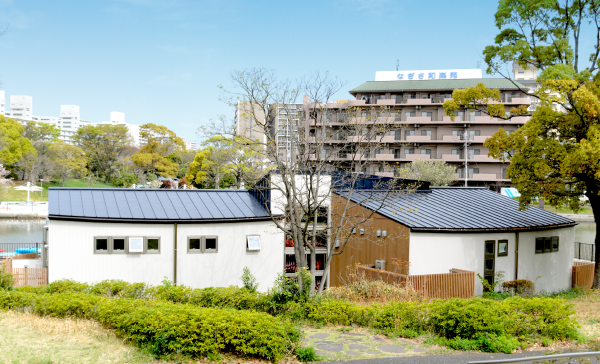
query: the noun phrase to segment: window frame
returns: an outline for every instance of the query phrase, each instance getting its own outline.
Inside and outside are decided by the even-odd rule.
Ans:
[[[206,235],[202,237],[202,247],[203,253],[218,253],[218,244],[219,246],[218,240],[218,236],[216,235]],[[215,249],[206,249],[206,239],[209,238],[214,238],[216,242],[215,243]]]
[[[111,241],[111,237],[107,236],[94,236],[93,241],[93,246],[94,254],[110,254]],[[97,249],[97,245],[96,243],[97,239],[106,239],[107,241],[107,246],[106,244],[107,249],[105,251],[103,250],[99,250]]]
[[[552,236],[551,239],[551,252],[558,252],[560,249],[560,241],[559,236]],[[557,243],[556,249],[554,249],[554,245],[553,242],[555,238]]]
[[[109,245],[110,249],[110,254],[128,254],[128,236],[114,236],[110,237],[110,243]],[[121,250],[115,250],[114,247],[114,240],[116,239],[124,239],[124,248],[121,252]]]
[[[257,252],[261,251],[262,248],[261,235],[257,234],[248,234],[250,235],[246,235],[246,251],[249,252]],[[258,249],[250,249],[248,243],[248,238],[250,237],[258,237],[259,241],[259,245]]]
[[[508,251],[509,243],[508,239],[497,240],[497,255],[498,257],[503,256],[508,256]],[[501,253],[500,246],[501,243],[505,243],[506,245],[506,251],[503,253]]]
[[[201,254],[203,246],[202,239],[203,236],[199,235],[189,235],[191,236],[187,236],[187,253],[190,254]],[[190,249],[190,240],[193,239],[199,239],[199,249]]]
[[[535,239],[535,243],[534,247],[535,251],[535,254],[543,254],[544,252],[544,237],[536,237]],[[541,248],[539,251],[538,248],[538,241],[541,241]]]
[[[148,237],[144,237],[144,253],[147,254],[160,254],[161,252],[161,237],[159,236],[146,236]],[[148,249],[148,240],[150,239],[157,239],[158,241],[158,249],[156,250],[152,250]]]
[[[144,254],[145,240],[145,236],[128,236],[127,239],[127,248],[128,254]],[[141,238],[142,240],[142,247],[141,251],[134,251],[132,252],[130,248],[131,243],[131,239],[138,239],[136,238]]]

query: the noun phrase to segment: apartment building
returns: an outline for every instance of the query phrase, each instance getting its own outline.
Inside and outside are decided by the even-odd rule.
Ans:
[[[483,186],[496,190],[511,183],[505,174],[509,165],[488,156],[488,149],[483,146],[484,141],[501,128],[510,133],[515,131],[527,122],[529,116],[521,116],[506,120],[490,117],[479,111],[458,110],[453,121],[446,115],[443,106],[444,101],[451,99],[453,90],[476,86],[479,82],[488,87],[500,90],[501,100],[507,112],[512,108],[531,104],[531,99],[518,89],[525,86],[507,79],[478,78],[476,70],[433,70],[429,71],[398,71],[377,73],[377,81],[366,82],[348,92],[356,98],[346,103],[333,103],[317,110],[313,104],[305,105],[311,111],[308,126],[305,130],[307,141],[335,139],[330,141],[338,146],[344,142],[348,145],[345,152],[335,159],[343,164],[343,160],[354,158],[353,150],[367,150],[361,158],[369,162],[361,172],[383,176],[399,175],[406,165],[415,160],[442,160],[456,167],[456,185]],[[365,125],[387,125],[385,134],[370,140],[362,135],[356,135],[357,123],[363,126],[361,133],[365,132]],[[369,150],[368,143],[377,143],[378,150]],[[326,118],[319,114],[327,113]]]
[[[513,79],[517,81],[528,89],[527,95],[532,101],[532,102],[528,109],[532,114],[537,107],[541,104],[539,99],[532,95],[541,88],[537,80],[537,68],[533,66],[528,66],[527,69],[524,68],[517,63],[517,61],[513,61]],[[554,110],[559,111],[566,113],[566,109],[562,105],[555,103],[553,103]],[[558,96],[558,94],[554,94],[554,96]]]
[[[279,103],[268,105],[266,116],[263,108],[255,104],[252,110],[251,102],[246,101],[239,101],[236,107],[236,135],[256,140],[265,145],[275,142],[274,147],[280,160],[290,160],[293,149],[299,139],[299,134],[298,127],[303,119],[303,104],[299,103]],[[265,122],[266,128],[256,124],[256,119],[261,123]],[[270,136],[268,138],[265,132],[265,128]]]
[[[5,96],[5,91],[0,90],[0,115],[5,115],[6,110],[5,109],[5,105],[6,101]]]
[[[32,97],[24,95],[10,95],[10,112],[6,113],[6,116],[16,119],[19,119],[28,121],[32,120]]]

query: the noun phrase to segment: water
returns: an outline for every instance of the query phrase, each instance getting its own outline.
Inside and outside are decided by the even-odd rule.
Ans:
[[[579,222],[575,229],[575,242],[579,242],[589,244],[594,244],[596,231],[596,222]]]
[[[21,243],[42,243],[43,239],[43,227],[45,223],[45,219],[35,219],[33,220],[0,220],[0,244]]]

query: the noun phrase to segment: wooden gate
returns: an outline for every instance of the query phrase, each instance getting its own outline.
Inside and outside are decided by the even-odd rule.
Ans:
[[[574,264],[572,268],[572,287],[578,286],[585,289],[591,289],[593,284],[595,263],[594,262],[580,261],[574,261]]]

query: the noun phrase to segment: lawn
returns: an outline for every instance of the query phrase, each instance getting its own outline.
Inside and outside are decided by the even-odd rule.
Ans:
[[[21,191],[11,188],[6,191],[0,189],[0,201],[25,201],[27,198],[27,191]],[[30,192],[30,199],[33,201],[47,201],[48,191],[48,187],[62,187],[62,181],[51,181],[53,182],[43,184],[43,196],[40,196],[40,192]],[[75,179],[65,181],[65,187],[88,187],[87,182]],[[101,182],[96,182],[91,185],[92,188],[116,188],[115,186]],[[26,182],[18,181],[15,186],[23,185]],[[37,186],[39,186],[38,182]]]
[[[593,289],[595,290],[589,290],[586,294],[573,299],[569,300],[574,306],[578,319],[578,321],[581,326],[580,330],[582,334],[591,339],[600,340],[600,290]]]
[[[135,347],[125,343],[111,332],[104,329],[96,322],[87,320],[65,319],[42,317],[33,314],[10,311],[0,311],[0,343],[2,363],[37,363],[41,364],[60,363],[157,363],[151,355],[141,351]]]

